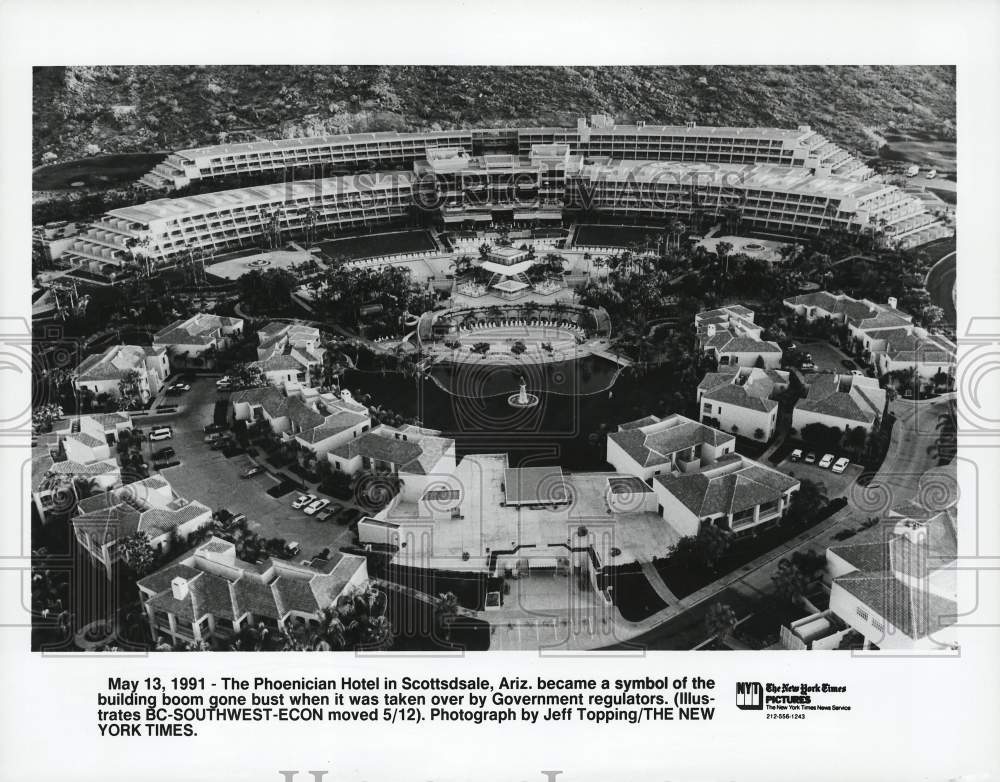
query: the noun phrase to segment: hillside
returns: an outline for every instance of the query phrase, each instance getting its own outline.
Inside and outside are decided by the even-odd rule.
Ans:
[[[612,113],[621,121],[644,120],[671,123],[792,126],[807,123],[853,150],[874,151],[869,127],[954,140],[955,126],[955,69],[947,66],[878,67],[708,66],[658,67],[552,67],[200,66],[42,67],[34,71],[34,160],[69,159],[99,152],[138,152],[188,147],[223,141],[352,131],[500,125],[574,124],[577,116],[600,112]]]

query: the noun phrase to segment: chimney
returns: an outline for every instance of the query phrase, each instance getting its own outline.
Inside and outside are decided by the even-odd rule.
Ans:
[[[183,600],[187,599],[189,593],[188,582],[185,578],[178,576],[171,581],[171,586],[173,598],[177,600]]]
[[[713,324],[709,324],[706,328],[706,335],[709,340],[715,337],[716,331],[716,326]]]
[[[898,299],[895,297],[888,297],[887,302],[888,306],[893,309],[897,309]]]

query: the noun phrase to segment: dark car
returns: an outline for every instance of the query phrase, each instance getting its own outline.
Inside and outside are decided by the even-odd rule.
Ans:
[[[171,447],[165,447],[154,452],[153,455],[154,459],[167,459],[175,456],[175,449]]]
[[[213,423],[204,426],[204,433],[208,434],[219,433],[225,431],[226,427],[224,425]]]
[[[857,369],[856,363],[847,359],[840,361],[846,369],[851,370]]]

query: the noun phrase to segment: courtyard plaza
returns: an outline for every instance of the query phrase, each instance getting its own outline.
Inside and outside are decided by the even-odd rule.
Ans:
[[[210,265],[206,264],[206,271],[212,275],[229,280],[234,280],[253,271],[264,272],[273,269],[286,269],[311,262],[315,262],[323,267],[323,263],[316,255],[296,245],[290,245],[290,249],[281,249],[269,250],[263,249],[234,253],[224,256],[218,256]]]

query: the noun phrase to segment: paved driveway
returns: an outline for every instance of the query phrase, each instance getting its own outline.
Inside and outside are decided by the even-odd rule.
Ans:
[[[842,496],[846,497],[851,505],[853,495],[857,494],[853,487],[857,479],[862,473],[862,468],[859,464],[851,463],[842,474],[835,474],[829,469],[823,469],[814,464],[807,464],[803,461],[794,462],[789,459],[785,459],[776,466],[778,470],[799,479],[808,479],[821,484],[825,486],[827,495],[831,499]],[[817,452],[817,459],[822,457],[823,453]]]
[[[298,492],[293,492],[279,498],[270,497],[265,491],[279,482],[267,472],[242,480],[241,473],[254,463],[247,455],[241,455],[228,459],[219,451],[212,451],[204,441],[203,426],[212,422],[215,401],[218,397],[213,378],[200,378],[191,384],[193,389],[178,399],[181,405],[176,415],[163,422],[173,427],[174,435],[172,440],[152,444],[153,450],[169,445],[175,449],[180,465],[161,471],[180,496],[199,500],[215,510],[225,508],[234,513],[245,513],[252,529],[266,538],[276,537],[300,543],[303,559],[313,556],[325,548],[336,549],[351,542],[352,536],[347,527],[331,522],[320,522],[290,507]],[[146,443],[147,457],[151,446]]]
[[[845,359],[850,359],[848,355],[825,341],[817,341],[803,342],[798,342],[799,348],[812,356],[817,372],[848,372],[841,362]],[[861,369],[860,364],[857,368]],[[852,359],[857,364],[856,360]]]

